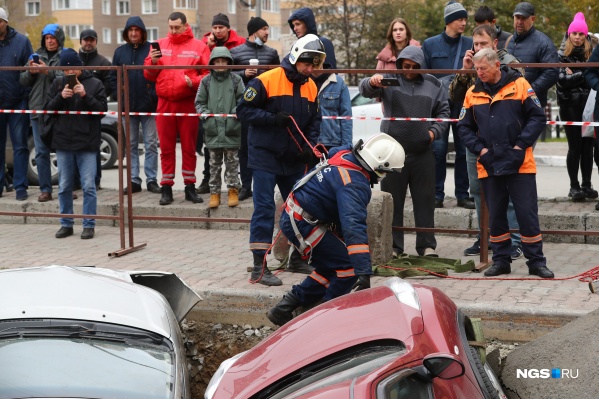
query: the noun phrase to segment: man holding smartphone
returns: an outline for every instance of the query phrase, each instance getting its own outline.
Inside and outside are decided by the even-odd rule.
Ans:
[[[162,177],[161,181],[162,193],[159,204],[168,205],[174,201],[172,190],[176,167],[176,143],[179,135],[183,158],[182,173],[185,186],[185,200],[200,204],[204,200],[197,195],[195,186],[196,180],[196,146],[199,118],[194,116],[168,116],[160,115],[155,118],[160,142]],[[195,38],[184,13],[174,12],[168,16],[169,36],[158,40],[160,50],[152,49],[144,61],[144,65],[186,65],[190,66],[209,65],[210,51],[205,43]],[[156,90],[158,98],[157,113],[197,113],[194,104],[196,94],[202,77],[208,73],[207,69],[190,69],[144,69],[144,78],[156,83]]]
[[[39,179],[40,193],[38,197],[38,202],[45,202],[53,200],[52,194],[53,190],[51,175],[50,150],[44,143],[40,137],[46,123],[50,117],[46,115],[31,114],[30,118],[36,153],[35,160]],[[37,63],[32,55],[26,65],[34,67],[59,66],[59,59],[65,40],[64,30],[57,24],[49,24],[44,27],[41,36],[41,46],[36,50]],[[43,110],[47,94],[55,78],[64,75],[62,70],[54,70],[32,69],[21,72],[19,81],[23,86],[32,88],[29,95],[29,108],[33,110]]]
[[[447,127],[447,122],[423,122],[382,120],[380,131],[386,133],[402,144],[406,154],[405,164],[401,173],[388,173],[381,183],[381,190],[392,194],[394,203],[393,226],[403,226],[403,214],[405,199],[408,187],[411,193],[414,210],[415,227],[434,228],[435,190],[435,160],[432,148],[433,140],[438,139]],[[449,118],[449,106],[446,92],[440,82],[431,75],[414,72],[407,72],[403,74],[376,74],[369,78],[363,79],[360,84],[360,93],[366,98],[382,98],[384,117],[441,118]],[[420,69],[425,62],[424,54],[421,48],[416,46],[407,46],[402,52],[396,62],[397,69],[412,70]],[[416,251],[421,256],[437,256],[435,250],[437,245],[434,233],[417,232]],[[393,256],[398,256],[404,253],[404,232],[393,230]],[[391,82],[397,81],[399,85],[384,86],[382,81]]]

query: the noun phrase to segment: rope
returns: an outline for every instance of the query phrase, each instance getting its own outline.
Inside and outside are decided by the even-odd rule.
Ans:
[[[267,267],[267,263],[266,258],[267,254],[271,252],[272,249],[282,234],[282,233],[281,229],[279,231],[272,243],[268,249],[265,253],[263,258],[261,274],[260,275],[257,279],[253,280],[251,278],[251,274],[250,276],[249,283],[254,284],[259,283],[262,278],[264,275],[265,268]],[[277,275],[282,272],[283,272],[283,270],[279,270],[274,273],[271,273],[276,276]]]
[[[382,265],[378,267],[397,271],[412,270],[416,270],[439,277],[456,280],[469,280],[476,281],[483,280],[506,281],[527,281],[532,280],[539,281],[544,280],[551,281],[562,281],[576,279],[581,282],[592,282],[599,279],[599,265],[593,268],[581,273],[575,275],[564,277],[548,279],[540,279],[537,277],[502,278],[500,277],[460,277],[441,274],[424,268],[412,267],[406,268],[390,266],[391,265]]]

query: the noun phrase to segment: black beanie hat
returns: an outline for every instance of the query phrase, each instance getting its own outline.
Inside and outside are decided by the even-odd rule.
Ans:
[[[263,19],[259,17],[252,17],[248,23],[247,25],[248,35],[249,36],[250,36],[259,30],[266,26],[267,27],[269,26],[267,22]]]
[[[83,66],[83,63],[76,51],[70,48],[64,48],[61,53],[59,57],[60,62],[60,66],[64,67],[67,66]]]
[[[220,14],[217,14],[213,17],[212,26],[219,25],[226,26],[224,27],[230,28],[230,25],[228,16],[222,13],[218,13]]]

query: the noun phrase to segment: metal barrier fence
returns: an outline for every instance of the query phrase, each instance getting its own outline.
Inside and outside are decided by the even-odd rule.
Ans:
[[[117,72],[117,99],[118,107],[116,113],[111,111],[104,113],[95,112],[83,113],[92,115],[113,114],[124,117],[118,117],[118,154],[119,188],[118,215],[93,215],[94,219],[118,220],[120,236],[120,249],[108,254],[110,256],[121,256],[145,247],[148,243],[135,244],[134,235],[134,225],[136,220],[188,222],[250,223],[248,219],[197,217],[153,216],[134,215],[132,196],[127,194],[127,207],[125,216],[125,208],[123,172],[126,172],[126,180],[131,182],[131,169],[129,161],[125,170],[121,161],[124,140],[126,154],[130,154],[131,148],[129,126],[129,115],[160,115],[156,113],[145,113],[129,112],[129,80],[127,71],[142,69],[224,69],[238,70],[250,68],[242,65],[232,66],[157,66],[125,65],[120,67],[116,66],[70,67],[70,69],[91,70],[109,70]],[[325,71],[329,73],[361,74],[390,73],[427,73],[436,74],[473,73],[473,71],[455,70],[387,70],[383,71],[372,69],[339,69]],[[476,270],[482,270],[489,265],[487,244],[488,236],[488,212],[484,200],[484,193],[481,194],[481,245],[480,262]],[[91,216],[80,214],[69,214],[17,212],[0,212],[0,216],[23,216],[57,218],[63,217],[82,218]],[[454,234],[478,234],[479,230],[398,227],[394,225],[394,229],[410,232],[427,231]],[[542,234],[599,236],[599,231],[555,230],[543,230]],[[0,71],[29,70],[63,70],[65,67],[0,67]],[[572,66],[580,68],[580,64],[521,64],[510,64],[515,67],[535,67],[539,68]],[[599,126],[599,123],[568,121],[548,121],[548,126],[552,125]],[[374,118],[380,120],[435,121],[458,122],[454,119],[422,118]],[[0,113],[51,113],[46,111],[24,110],[9,110],[1,109]],[[197,117],[202,114],[169,114],[168,115]],[[208,114],[212,116],[235,117],[231,114]],[[586,63],[585,67],[599,67],[599,63]],[[261,65],[259,69],[270,69],[278,66]],[[127,226],[128,243],[125,242],[125,226]],[[125,122],[126,135],[123,135],[123,118]],[[52,113],[67,114],[71,112],[58,111]],[[343,119],[340,117],[330,117],[334,119]],[[353,119],[365,119],[361,117]]]

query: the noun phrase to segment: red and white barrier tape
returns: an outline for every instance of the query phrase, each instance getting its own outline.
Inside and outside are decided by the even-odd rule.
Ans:
[[[431,122],[442,122],[457,123],[459,119],[443,118],[426,118],[378,117],[356,116],[323,116],[322,119],[343,120],[372,120],[381,121],[385,120],[392,121]],[[119,112],[113,111],[102,112],[98,111],[62,111],[40,110],[12,110],[0,109],[0,113],[17,114],[47,114],[78,115],[108,115],[117,116]],[[231,117],[235,118],[236,114],[177,113],[136,112],[129,112],[130,116],[178,116],[201,117]],[[556,121],[550,120],[546,125],[579,126],[585,127],[588,126],[599,126],[599,122]]]

